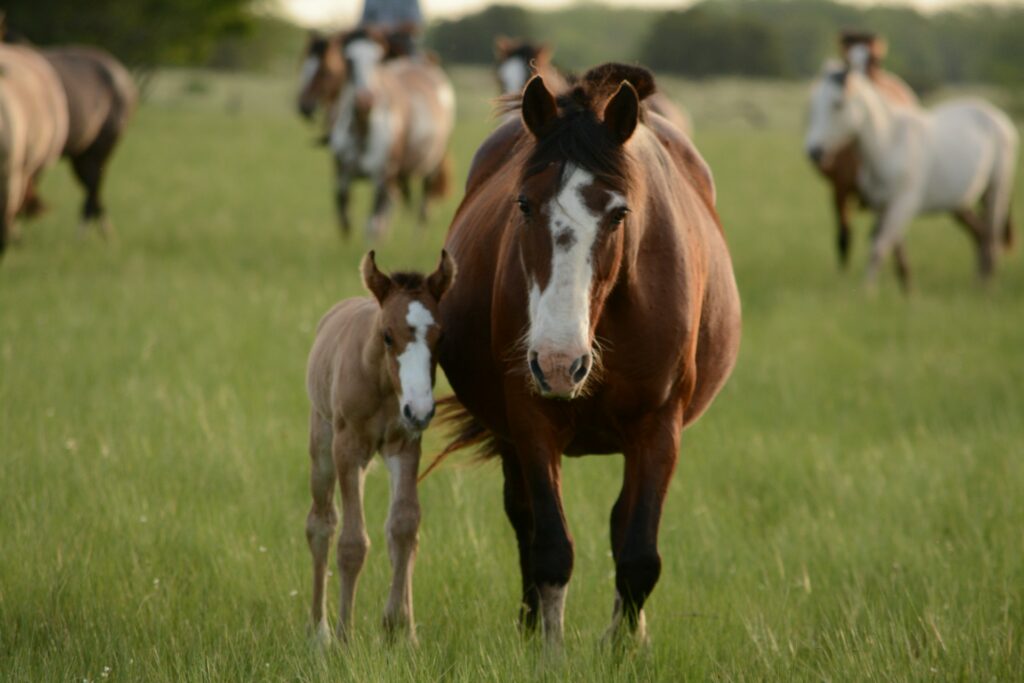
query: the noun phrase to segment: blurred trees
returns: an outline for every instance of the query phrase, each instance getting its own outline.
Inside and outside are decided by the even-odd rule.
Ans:
[[[825,0],[705,0],[686,9],[664,12],[648,9],[614,8],[587,1],[558,10],[534,12],[511,6],[494,6],[458,19],[435,22],[427,32],[428,43],[450,62],[489,63],[492,58],[492,40],[497,33],[550,42],[556,49],[556,61],[576,71],[607,60],[641,61],[656,69],[692,77],[730,75],[794,78],[806,78],[817,72],[825,58],[837,56],[836,35],[843,27],[872,30],[885,36],[891,45],[887,63],[919,90],[927,90],[944,82],[991,82],[1024,86],[1024,6],[969,4],[926,15],[908,6],[882,5],[868,7]]]
[[[131,66],[142,67],[158,64],[185,64],[202,62],[211,54],[218,42],[227,37],[244,35],[251,28],[252,16],[250,12],[251,0],[15,0],[6,3],[7,27],[33,42],[41,44],[81,43],[101,46],[115,54]]]

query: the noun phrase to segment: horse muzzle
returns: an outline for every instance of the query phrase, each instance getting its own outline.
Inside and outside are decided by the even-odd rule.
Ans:
[[[557,352],[531,351],[529,353],[529,370],[534,382],[542,395],[549,398],[570,399],[577,397],[592,369],[592,355],[588,352],[580,354]]]
[[[301,101],[298,104],[298,111],[302,117],[308,120],[312,119],[315,111],[315,104],[309,102]]]

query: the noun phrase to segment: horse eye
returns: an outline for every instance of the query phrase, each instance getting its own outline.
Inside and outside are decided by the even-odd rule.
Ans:
[[[630,212],[629,208],[623,207],[619,207],[613,211],[611,217],[611,221],[613,225],[619,225],[623,222],[626,217]]]
[[[530,208],[528,200],[524,196],[520,195],[516,201],[519,209],[524,216],[528,216],[530,212]]]
[[[389,348],[393,346],[394,341],[390,331],[385,331],[383,334],[383,341],[385,346]]]

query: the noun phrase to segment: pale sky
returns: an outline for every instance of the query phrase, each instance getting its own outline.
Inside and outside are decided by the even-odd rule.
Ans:
[[[303,25],[314,26],[329,24],[342,25],[354,23],[362,8],[362,0],[279,0],[290,16]],[[456,16],[477,10],[494,2],[496,0],[420,0],[420,5],[428,21],[435,18]],[[603,0],[604,4],[621,6],[678,7],[693,3],[687,0]],[[515,4],[542,9],[571,4],[577,0],[500,0],[505,4]],[[964,0],[908,0],[903,4],[911,4],[926,10],[957,4],[964,4]],[[872,0],[853,0],[858,4],[869,4]],[[1002,0],[1009,3],[1022,0]]]

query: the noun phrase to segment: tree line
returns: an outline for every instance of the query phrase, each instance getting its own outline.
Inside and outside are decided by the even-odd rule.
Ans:
[[[459,19],[435,21],[427,32],[427,43],[449,62],[486,64],[493,60],[492,38],[497,34],[530,37],[556,45],[556,61],[568,69],[580,69],[607,60],[638,61],[658,70],[695,78],[736,75],[749,77],[806,78],[817,72],[825,58],[836,55],[836,34],[842,29],[872,30],[888,38],[890,48],[887,63],[919,90],[926,91],[942,83],[983,82],[1024,85],[1024,6],[969,4],[926,15],[908,6],[888,5],[866,7],[825,0],[705,0],[686,9],[663,12],[647,9],[619,9],[588,2],[553,11],[530,11],[518,6],[494,5]]]

